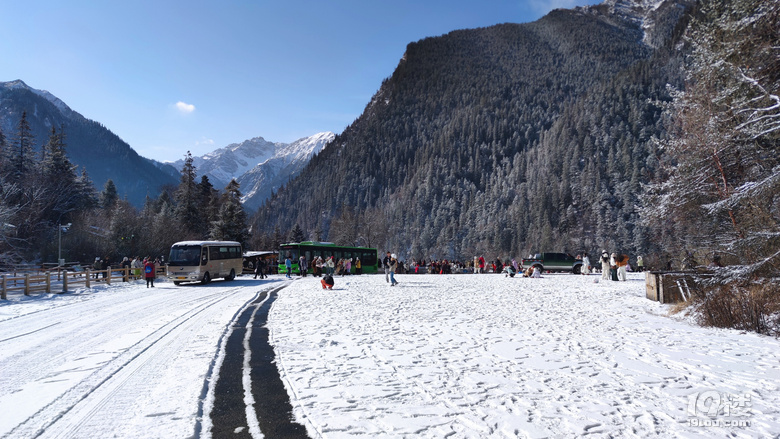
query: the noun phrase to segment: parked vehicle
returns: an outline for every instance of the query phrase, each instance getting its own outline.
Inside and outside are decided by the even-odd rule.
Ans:
[[[237,274],[242,273],[243,263],[241,243],[232,241],[182,241],[172,245],[167,266],[167,278],[173,281],[176,286],[184,282],[199,282],[206,284],[216,278],[223,278],[228,281],[233,280]]]
[[[570,272],[576,274],[580,273],[582,266],[582,260],[567,253],[537,253],[528,258],[522,259],[523,268],[539,266],[540,271],[559,272]]]
[[[337,260],[344,258],[360,258],[362,265],[362,274],[369,274],[377,273],[379,261],[376,248],[338,246],[333,243],[327,242],[316,242],[308,241],[299,243],[288,243],[280,245],[278,265],[278,274],[287,274],[285,262],[287,256],[291,257],[292,263],[291,274],[300,274],[298,259],[302,253],[308,262],[312,261],[313,257],[318,256],[325,258],[332,256]],[[308,267],[307,273],[312,273],[312,267]]]

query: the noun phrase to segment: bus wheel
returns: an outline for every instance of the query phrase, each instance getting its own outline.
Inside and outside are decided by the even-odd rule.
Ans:
[[[207,284],[209,283],[211,279],[209,274],[210,273],[206,272],[203,277],[201,283],[203,284]]]
[[[175,281],[172,283],[177,286],[181,284],[181,282],[179,281]]]
[[[235,279],[236,275],[235,270],[233,269],[231,269],[231,271],[229,275],[224,279],[227,281],[231,281]]]

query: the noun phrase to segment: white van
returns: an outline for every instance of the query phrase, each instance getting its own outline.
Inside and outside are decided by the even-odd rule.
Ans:
[[[223,278],[229,281],[234,279],[236,275],[242,273],[242,248],[240,243],[232,241],[183,241],[172,244],[167,265],[167,278],[173,281],[176,286],[184,282],[200,282],[205,284],[216,278]]]

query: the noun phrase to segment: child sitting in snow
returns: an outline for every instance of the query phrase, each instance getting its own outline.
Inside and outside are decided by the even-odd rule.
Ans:
[[[503,273],[505,273],[505,276],[513,277],[515,276],[515,272],[514,268],[510,265],[506,265],[503,270]]]
[[[329,274],[326,274],[321,280],[322,288],[325,289],[332,289],[334,285],[334,281],[333,277]]]

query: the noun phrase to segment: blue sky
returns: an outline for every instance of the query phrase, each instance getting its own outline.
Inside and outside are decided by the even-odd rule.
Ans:
[[[49,91],[84,116],[104,124],[143,156],[169,162],[183,157],[188,150],[198,156],[228,144],[260,136],[270,141],[288,142],[323,131],[340,132],[360,115],[384,78],[391,76],[408,43],[460,29],[482,27],[500,23],[533,21],[555,8],[598,3],[592,0],[434,0],[378,2],[369,0],[199,1],[30,0],[18,1],[3,0],[0,4],[0,81],[23,80],[31,87]]]

